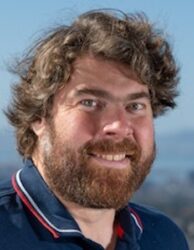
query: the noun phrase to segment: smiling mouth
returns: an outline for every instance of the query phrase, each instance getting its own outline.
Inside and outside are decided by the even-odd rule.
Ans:
[[[101,158],[108,161],[121,161],[125,159],[126,158],[126,154],[96,154],[96,157]]]
[[[100,154],[96,153],[96,154],[91,153],[90,156],[101,159],[112,162],[112,161],[117,162],[124,161],[122,160],[128,159],[130,160],[131,158],[132,157],[126,154],[127,153],[111,154]]]
[[[131,161],[131,157],[129,156],[125,153],[109,154],[111,153],[106,154],[102,154],[97,153],[93,154],[90,154],[91,160],[100,165],[104,167],[119,169],[122,169],[128,167]]]

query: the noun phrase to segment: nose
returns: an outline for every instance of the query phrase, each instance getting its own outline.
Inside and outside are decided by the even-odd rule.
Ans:
[[[115,110],[115,109],[111,111],[109,110],[108,114],[106,114],[106,116],[103,120],[102,131],[103,137],[110,139],[113,139],[120,140],[127,137],[131,136],[133,133],[133,128],[132,123],[129,117],[126,113],[126,111],[122,109],[119,109]]]

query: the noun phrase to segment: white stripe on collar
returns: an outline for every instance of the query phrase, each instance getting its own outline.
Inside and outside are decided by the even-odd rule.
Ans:
[[[130,211],[131,213],[132,218],[134,219],[135,223],[139,229],[142,234],[143,232],[143,231],[142,227],[138,221],[137,217],[136,216],[133,212],[134,211]]]
[[[33,207],[49,226],[58,232],[63,233],[78,233],[82,235],[81,231],[73,229],[63,229],[59,228],[52,224],[49,220],[43,213],[39,208],[38,206],[32,198],[24,187],[22,183],[20,178],[20,174],[22,170],[21,168],[16,174],[16,179],[17,183],[21,190],[28,200]]]

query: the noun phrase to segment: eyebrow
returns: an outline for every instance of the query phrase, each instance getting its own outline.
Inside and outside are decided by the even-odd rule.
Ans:
[[[144,91],[140,91],[142,92],[130,93],[132,94],[127,95],[126,99],[129,100],[133,100],[143,98],[149,99],[150,100],[151,99],[150,94]]]
[[[84,95],[94,95],[92,96],[103,98],[112,101],[116,99],[118,99],[106,91],[105,90],[89,88],[84,88],[82,89],[76,90],[75,95],[77,97]],[[131,93],[129,94],[125,97],[126,101],[139,99],[141,98],[145,98],[150,100],[150,94],[145,91],[141,91],[139,92]]]
[[[92,95],[94,96],[103,98],[108,99],[114,99],[114,97],[106,91],[99,89],[94,89],[84,88],[82,89],[76,90],[75,95],[77,97],[88,94],[88,95]]]

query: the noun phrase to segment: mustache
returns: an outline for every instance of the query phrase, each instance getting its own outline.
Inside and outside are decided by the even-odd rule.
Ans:
[[[128,157],[136,159],[140,157],[141,151],[141,150],[137,143],[126,138],[125,137],[122,141],[118,142],[116,142],[110,139],[104,139],[96,141],[89,141],[84,144],[80,150],[80,154],[81,153],[84,155],[105,154],[126,154]]]

